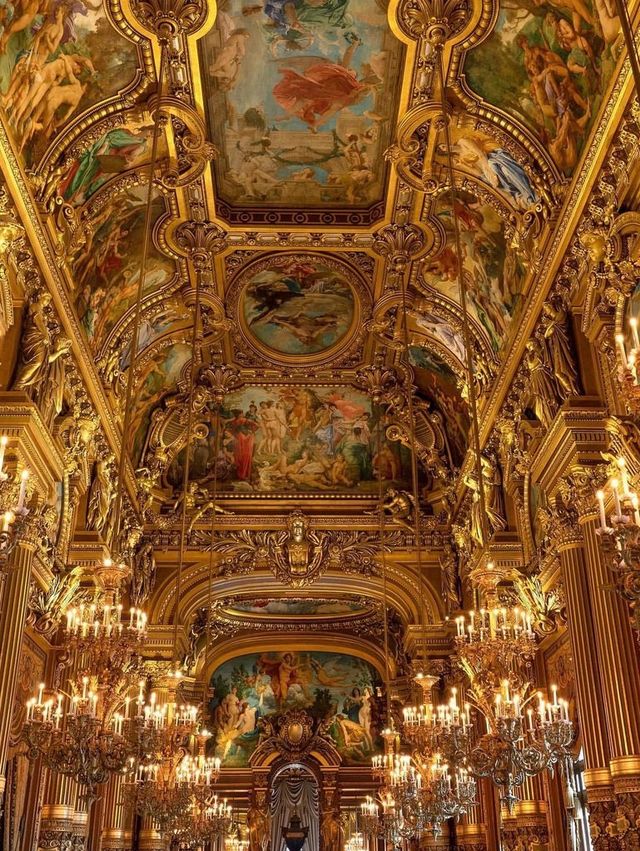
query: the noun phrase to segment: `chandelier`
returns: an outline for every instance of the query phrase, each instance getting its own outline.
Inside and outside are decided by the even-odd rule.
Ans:
[[[66,611],[65,641],[70,659],[69,693],[52,691],[41,682],[37,695],[27,700],[27,715],[23,730],[30,760],[41,758],[51,771],[73,777],[84,789],[84,797],[91,803],[97,796],[97,787],[108,780],[110,774],[123,772],[131,758],[137,754],[137,737],[129,729],[126,717],[116,710],[139,671],[139,652],[146,633],[146,614],[133,607],[125,617],[119,599],[119,586],[127,571],[123,565],[114,565],[108,558],[96,571],[96,579],[100,585],[99,603],[88,606],[82,604]]]
[[[619,474],[608,481],[606,490],[597,490],[595,494],[598,506],[600,526],[596,531],[600,538],[604,550],[607,555],[614,574],[618,593],[630,603],[635,630],[640,630],[640,500],[637,494],[630,489],[625,459],[621,457],[616,462]],[[607,516],[605,502],[608,495],[613,497],[614,510]]]
[[[172,678],[167,701],[159,702],[154,691],[145,703],[144,682],[140,682],[140,690],[134,706],[127,702],[125,712],[135,713],[134,729],[138,738],[138,752],[142,757],[131,760],[130,772],[123,785],[123,802],[140,815],[150,817],[161,834],[187,837],[201,834],[203,829],[212,825],[215,817],[219,825],[222,814],[213,786],[220,773],[220,758],[206,757],[206,744],[211,734],[205,729],[199,730],[199,713],[197,708],[189,704],[178,705],[175,699],[179,676],[177,672]]]
[[[423,691],[421,704],[403,708],[403,731],[405,738],[414,746],[414,755],[424,760],[436,753],[442,754],[452,765],[462,762],[466,757],[471,726],[470,706],[467,702],[462,708],[458,703],[457,688],[451,688],[451,697],[447,703],[435,705],[430,701],[430,693],[437,680],[435,676],[419,674],[414,678]]]
[[[524,611],[516,607],[496,607],[469,611],[468,617],[461,615],[455,619],[456,633],[455,639],[459,657],[464,658],[475,670],[486,669],[499,660],[501,668],[515,669],[523,665],[530,666],[537,649],[536,637],[532,628],[531,617]],[[489,562],[488,569],[493,570],[493,564]]]
[[[558,699],[556,686],[553,687],[554,700],[548,704],[540,694],[536,709],[531,705],[534,697],[527,687],[515,692],[509,687],[509,681],[505,680],[495,695],[492,711],[487,710],[485,703],[480,708],[487,723],[488,731],[471,750],[469,757],[470,770],[477,777],[488,777],[498,787],[501,799],[511,815],[518,799],[516,789],[524,783],[526,777],[535,775],[546,769],[550,770],[570,756],[570,747],[574,738],[574,728],[569,718],[567,701]]]
[[[53,697],[45,697],[45,685],[41,682],[37,698],[33,696],[27,703],[27,716],[23,734],[28,747],[27,755],[32,761],[41,758],[49,770],[73,777],[84,789],[83,798],[91,803],[97,796],[96,786],[107,781],[110,774],[124,772],[131,754],[130,744],[123,734],[122,716],[114,713],[109,724],[98,692],[89,688],[89,678],[85,676],[82,682],[82,692],[69,697],[61,693]]]

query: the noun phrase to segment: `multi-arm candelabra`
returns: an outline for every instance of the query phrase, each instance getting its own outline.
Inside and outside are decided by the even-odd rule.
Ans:
[[[597,531],[613,572],[618,593],[630,603],[635,630],[640,631],[640,498],[630,487],[625,458],[617,458],[618,474],[610,479],[605,489],[596,491],[600,525]],[[608,496],[613,498],[613,510],[607,516],[606,505]]]

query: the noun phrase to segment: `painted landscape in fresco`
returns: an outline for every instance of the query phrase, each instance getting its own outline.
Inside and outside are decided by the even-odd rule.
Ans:
[[[514,4],[503,1],[493,33],[477,48],[469,53],[464,68],[468,83],[474,91],[490,103],[511,113],[531,127],[538,135],[561,171],[569,175],[575,167],[589,129],[598,111],[615,64],[612,49],[619,32],[619,20],[614,12],[614,5],[603,0],[558,0],[554,2],[535,0]]]
[[[262,387],[246,387],[226,397],[223,410],[221,444],[217,465],[219,489],[239,493],[270,493],[315,492],[361,494],[376,494],[380,477],[386,485],[395,483],[406,488],[411,479],[409,455],[398,443],[381,438],[381,450],[377,452],[380,423],[367,395],[348,387],[310,387],[306,386]],[[191,447],[190,476],[205,485],[213,481],[216,440],[212,413],[208,435],[194,442]],[[183,450],[169,468],[168,482],[176,487],[181,482],[185,455]]]
[[[214,696],[210,702],[212,738],[209,744],[210,752],[221,758],[225,767],[245,767],[258,742],[260,719],[282,713],[290,709],[304,709],[315,719],[328,722],[330,733],[347,765],[368,763],[377,744],[379,723],[377,717],[375,695],[379,680],[376,671],[365,661],[352,656],[314,651],[252,654],[238,657],[225,663],[214,672],[211,681]]]
[[[135,302],[140,272],[140,254],[142,246],[146,197],[146,187],[140,187],[120,194],[106,202],[94,219],[89,238],[73,259],[75,289],[75,302],[79,317],[93,348],[97,350],[118,321]],[[175,271],[173,262],[152,247],[149,255],[143,291],[145,295],[157,290],[170,281]],[[153,201],[153,219],[157,220],[165,211],[163,198],[158,196]]]
[[[107,19],[101,2],[89,0],[5,0],[0,7],[0,89],[2,101],[21,151],[29,164],[38,159],[59,130],[70,118],[81,110],[116,93],[133,80],[137,64],[137,49],[115,31]]]
[[[229,610],[243,613],[270,616],[301,617],[313,617],[340,616],[354,614],[363,610],[362,605],[358,602],[346,600],[330,600],[294,598],[281,598],[275,599],[240,601],[235,601]]]
[[[449,131],[451,140],[453,165],[459,171],[473,175],[499,194],[510,204],[522,209],[528,208],[538,200],[536,193],[525,171],[512,155],[482,130],[474,127],[474,122],[457,117],[457,121],[450,126]],[[442,166],[447,167],[446,144],[443,137],[437,148],[436,159]]]
[[[515,252],[508,249],[503,231],[503,223],[495,210],[466,192],[459,192],[457,202],[456,213],[459,221],[465,278],[472,313],[484,329],[494,351],[498,352],[504,343],[509,325],[521,300],[521,292],[524,281],[524,269]],[[424,281],[434,289],[455,300],[459,301],[459,291],[451,210],[445,206],[436,212],[447,235],[446,244],[436,258],[426,266],[423,272]]]
[[[411,345],[410,352],[411,363],[415,371],[416,382],[421,392],[428,396],[442,415],[446,424],[446,434],[453,463],[457,466],[461,464],[468,445],[468,436],[470,425],[468,408],[458,389],[456,376],[449,366],[436,354],[425,347]]]
[[[240,205],[267,203],[277,206],[365,206],[382,197],[387,168],[382,154],[389,145],[403,47],[388,28],[386,3],[375,0],[264,0],[250,4],[247,0],[221,0],[214,29],[201,41],[201,60],[212,140],[222,153],[215,163],[217,190],[228,203]]]
[[[246,329],[261,343],[280,354],[293,355],[308,355],[326,351],[342,340],[350,329],[354,318],[354,296],[350,285],[340,273],[313,258],[306,261],[301,257],[274,257],[269,267],[255,274],[243,290],[240,304]]]

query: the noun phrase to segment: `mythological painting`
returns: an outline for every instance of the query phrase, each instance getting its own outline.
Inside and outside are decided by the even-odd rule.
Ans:
[[[521,260],[508,246],[504,236],[503,223],[495,210],[468,192],[458,192],[456,213],[459,222],[465,279],[471,312],[485,332],[493,350],[498,352],[504,343],[509,326],[520,303],[525,271]],[[459,287],[454,243],[452,213],[448,202],[437,207],[437,215],[447,237],[444,247],[434,259],[426,264],[423,270],[423,281],[431,288],[459,302]]]
[[[191,357],[191,346],[185,343],[177,343],[155,353],[154,357],[146,363],[137,397],[136,417],[134,419],[133,429],[135,433],[134,456],[138,460],[143,447],[143,442],[147,433],[152,411],[159,404],[163,397],[170,389],[174,388],[184,369]]]
[[[137,51],[135,46],[114,30],[104,11],[103,4],[95,0],[76,0],[72,3],[61,0],[5,0],[0,7],[0,90],[2,94],[2,105],[8,116],[20,149],[28,163],[33,163],[42,155],[58,130],[75,114],[93,104],[117,93],[133,80],[137,65]]]
[[[293,257],[285,255],[271,257],[268,266],[252,276],[241,295],[242,320],[249,334],[255,336],[260,343],[278,353],[288,355],[307,355],[327,351],[341,341],[351,329],[354,318],[354,294],[347,280],[336,270],[314,257],[304,260],[304,255]]]
[[[387,485],[394,483],[405,488],[411,479],[408,450],[378,434],[381,424],[368,396],[349,387],[294,386],[251,386],[228,395],[224,400],[217,465],[214,458],[216,443],[213,413],[207,435],[194,441],[191,446],[190,476],[204,485],[210,484],[217,468],[219,491],[237,493],[267,493],[316,492],[355,494],[378,494],[380,477]],[[185,450],[174,459],[168,473],[168,482],[176,487],[182,480]]]
[[[615,63],[612,49],[619,32],[619,22],[612,3],[601,0],[533,0],[515,5],[502,1],[494,31],[480,46],[469,53],[464,68],[467,81],[473,90],[491,104],[512,114],[534,130],[562,172],[569,175],[575,167],[589,130],[598,111]]]
[[[215,671],[211,680],[213,695],[210,705],[213,736],[209,746],[212,753],[221,758],[225,767],[245,767],[258,742],[260,719],[279,714],[291,709],[305,709],[313,718],[325,722],[346,764],[368,764],[377,744],[379,729],[375,696],[380,677],[372,666],[359,658],[347,655],[313,651],[309,652],[268,652],[245,655],[226,662]]]
[[[366,206],[383,197],[387,167],[382,153],[389,147],[396,105],[396,86],[401,77],[402,44],[389,32],[385,0],[262,0],[251,4],[243,0],[220,1],[215,28],[201,41],[201,61],[212,142],[222,151],[214,165],[218,193],[230,205],[309,206]]]
[[[363,612],[363,606],[360,602],[345,600],[329,600],[302,598],[279,598],[277,599],[258,599],[247,601],[235,601],[228,611],[232,613],[236,612],[246,614],[282,617],[326,617],[351,615]]]
[[[511,205],[524,209],[537,202],[537,196],[525,169],[514,159],[513,155],[492,138],[483,130],[475,126],[473,120],[458,115],[456,121],[450,125],[450,133],[453,166],[457,171],[471,175],[487,185]],[[446,168],[448,164],[446,143],[443,136],[437,148],[435,158],[438,163]]]
[[[467,447],[470,424],[468,407],[460,392],[457,377],[450,367],[434,352],[425,347],[411,346],[410,351],[411,363],[415,371],[416,382],[421,392],[431,400],[446,424],[446,434],[454,466],[461,466]]]
[[[118,321],[135,303],[140,272],[140,253],[142,248],[146,198],[146,187],[137,187],[108,200],[98,212],[92,223],[92,230],[85,243],[74,256],[73,264],[76,310],[93,349],[97,350]],[[153,247],[149,253],[143,291],[144,296],[158,290],[170,281],[175,271],[173,262]],[[155,222],[165,211],[164,200],[158,195],[153,201],[153,218]]]
[[[60,195],[69,203],[77,207],[81,206],[87,201],[106,183],[115,176],[149,161],[151,153],[153,122],[148,112],[130,113],[124,125],[109,130],[104,133],[75,159],[63,175],[59,187]],[[167,152],[161,149],[159,156]]]

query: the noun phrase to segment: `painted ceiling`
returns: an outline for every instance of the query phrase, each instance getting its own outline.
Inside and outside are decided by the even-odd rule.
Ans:
[[[358,372],[379,361],[403,370],[415,386],[429,438],[452,476],[463,462],[469,432],[463,327],[452,216],[459,222],[462,264],[470,305],[470,334],[481,406],[485,404],[524,312],[542,252],[572,181],[579,181],[597,128],[608,118],[608,94],[616,79],[620,27],[608,4],[589,0],[452,0],[443,7],[449,30],[442,56],[446,84],[443,91],[426,34],[432,9],[429,0],[221,0],[184,25],[162,86],[165,118],[154,147],[153,132],[160,54],[150,21],[150,3],[27,1],[1,8],[0,87],[13,153],[32,189],[65,276],[69,309],[116,418],[123,421],[137,294],[142,275],[142,304],[133,389],[135,408],[129,433],[135,463],[151,471],[158,512],[176,501],[186,457],[183,411],[189,382],[196,271],[181,236],[181,222],[209,220],[219,229],[215,255],[202,280],[202,320],[198,375],[227,365],[236,371],[217,414],[205,380],[190,448],[191,477],[208,493],[214,481],[227,502],[251,494],[290,499],[293,494],[375,498],[381,484],[411,489],[407,449],[387,434],[382,411],[368,397]],[[412,237],[404,256],[406,299],[392,257],[400,231]],[[454,211],[441,115],[445,100],[456,190]],[[142,264],[147,205],[151,222],[149,250]],[[154,155],[153,191],[146,195]]]

